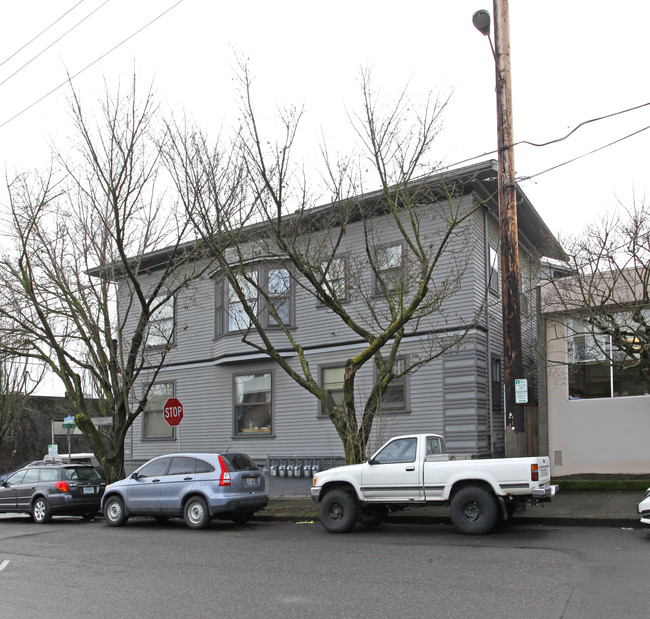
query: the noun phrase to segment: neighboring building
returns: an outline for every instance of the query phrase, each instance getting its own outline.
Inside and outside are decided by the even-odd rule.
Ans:
[[[22,410],[12,424],[10,431],[0,446],[0,473],[25,462],[41,459],[48,453],[48,446],[53,442],[58,446],[59,454],[68,453],[68,431],[62,428],[63,419],[73,414],[69,404],[64,397],[38,396],[27,396],[22,402]],[[70,431],[70,453],[85,453],[91,451],[87,442],[79,430]]]
[[[625,355],[613,345],[612,337],[586,324],[588,312],[581,321],[580,304],[584,293],[571,293],[581,289],[570,276],[559,285],[546,284],[543,293],[543,320],[545,325],[546,401],[540,414],[548,419],[547,450],[551,458],[552,476],[557,477],[579,474],[650,474],[648,439],[650,435],[650,384],[632,363],[626,366]],[[615,285],[607,288],[612,294],[608,306],[601,306],[596,302],[598,312],[604,309],[614,320],[623,324],[631,318],[627,307],[631,301],[617,294]],[[650,312],[649,307],[644,312],[647,322]],[[607,278],[607,274],[600,274],[601,279]],[[626,280],[625,291],[630,291]]]
[[[318,401],[264,356],[241,341],[241,311],[226,282],[216,272],[193,283],[156,317],[149,337],[174,332],[173,344],[148,400],[147,409],[133,425],[124,448],[128,468],[162,453],[178,451],[214,451],[226,449],[245,451],[262,464],[270,457],[276,465],[324,466],[342,456],[343,449],[331,421],[323,415]],[[459,291],[446,302],[443,313],[433,316],[406,339],[401,347],[404,356],[420,354],[422,338],[432,330],[458,331],[479,317],[461,346],[391,385],[380,416],[375,421],[373,447],[395,433],[432,431],[445,435],[449,451],[480,457],[504,455],[504,423],[502,376],[503,367],[496,162],[490,161],[418,181],[425,184],[455,183],[465,208],[483,205],[473,213],[463,232],[454,238],[440,272],[455,269],[462,259],[465,270]],[[342,360],[361,345],[352,332],[289,277],[288,271],[262,263],[251,266],[277,293],[276,308],[281,307],[324,386],[329,385],[335,399],[342,380]],[[524,354],[526,371],[531,384],[531,410],[536,404],[535,346],[537,337],[536,294],[542,256],[561,258],[562,249],[523,193],[518,189]],[[393,220],[378,213],[376,221],[388,267],[399,266],[403,250]],[[363,248],[361,223],[349,225],[341,249],[341,268],[330,271],[345,286],[345,260]],[[170,395],[181,399],[185,416],[179,428],[170,428],[163,419],[162,406]],[[360,395],[365,394],[373,380],[373,366],[369,362],[356,380]],[[157,252],[149,262],[149,274],[164,263],[164,252]],[[429,218],[421,233],[435,236],[440,224]],[[378,194],[359,197],[361,201],[377,200]]]

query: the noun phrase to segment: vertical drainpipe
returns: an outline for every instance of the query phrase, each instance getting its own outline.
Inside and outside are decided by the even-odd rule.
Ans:
[[[495,443],[493,411],[492,390],[491,340],[490,331],[489,291],[490,263],[488,233],[488,209],[486,205],[483,210],[484,239],[485,277],[484,282],[485,296],[486,343],[487,370],[488,382],[487,388],[488,396],[488,405],[490,436],[490,454],[493,459],[495,450],[494,447]]]

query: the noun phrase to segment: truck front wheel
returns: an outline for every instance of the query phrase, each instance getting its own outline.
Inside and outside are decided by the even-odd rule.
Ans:
[[[340,489],[335,489],[326,493],[320,503],[319,512],[321,522],[323,526],[327,531],[335,533],[344,533],[350,531],[354,526],[357,520],[359,512],[359,507],[355,497],[350,492]]]
[[[484,488],[476,486],[466,486],[455,493],[451,501],[450,514],[452,522],[458,531],[464,534],[482,535],[488,533],[494,526],[498,518],[499,508],[496,496]]]

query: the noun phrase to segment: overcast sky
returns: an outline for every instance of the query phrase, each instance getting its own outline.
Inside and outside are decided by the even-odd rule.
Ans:
[[[320,134],[334,137],[345,120],[345,106],[357,103],[359,67],[371,66],[377,84],[388,94],[401,90],[409,81],[412,95],[431,89],[453,94],[436,156],[448,166],[496,150],[496,113],[493,60],[487,39],[475,30],[470,19],[477,9],[493,10],[489,0],[369,1],[365,0],[220,2],[213,0],[0,0],[0,166],[10,172],[45,165],[50,141],[62,145],[70,133],[66,110],[67,86],[38,100],[95,61],[72,81],[85,100],[92,101],[104,91],[104,79],[112,89],[119,79],[127,82],[135,70],[143,84],[153,81],[160,99],[173,110],[184,111],[210,132],[235,119],[233,72],[234,52],[247,56],[256,75],[256,95],[261,106],[292,102],[305,107],[304,139],[313,140],[315,153]],[[580,123],[650,102],[647,71],[650,1],[545,0],[510,0],[512,78],[515,140],[541,143],[560,138]],[[514,157],[522,188],[555,235],[573,233],[620,202],[642,201],[647,190],[650,130],[544,174],[540,173],[650,126],[650,105],[609,119],[590,123],[562,142],[546,147],[518,146]],[[11,56],[60,17],[59,22],[20,52]]]

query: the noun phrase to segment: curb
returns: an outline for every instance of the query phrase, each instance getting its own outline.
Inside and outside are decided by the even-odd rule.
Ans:
[[[642,530],[648,528],[637,519],[623,518],[582,518],[560,517],[516,516],[508,522],[507,526],[535,525],[544,526],[601,527],[608,528],[629,528]],[[447,516],[425,516],[412,515],[408,516],[388,516],[384,522],[392,524],[451,525],[451,519]],[[263,522],[300,522],[320,524],[320,520],[318,516],[311,517],[305,516],[259,514],[254,516],[252,520]]]

